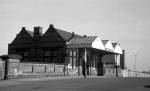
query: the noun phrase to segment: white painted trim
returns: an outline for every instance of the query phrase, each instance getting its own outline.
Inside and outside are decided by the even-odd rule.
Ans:
[[[108,42],[105,44],[105,49],[106,51],[110,51],[113,52],[114,50],[112,43],[110,41],[106,41]]]
[[[92,43],[92,48],[100,49],[101,50],[105,50],[105,48],[100,38],[98,36]]]
[[[120,46],[117,44],[114,49],[114,52],[117,53],[122,54],[122,50]]]

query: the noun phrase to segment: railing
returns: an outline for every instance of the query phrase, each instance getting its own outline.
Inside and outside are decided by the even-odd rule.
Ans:
[[[141,72],[137,71],[127,70],[121,70],[123,71],[122,74],[123,72],[123,77],[145,77],[150,78],[150,73]]]

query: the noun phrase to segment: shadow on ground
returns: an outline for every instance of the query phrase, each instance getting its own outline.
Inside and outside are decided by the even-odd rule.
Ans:
[[[144,85],[145,88],[150,88],[150,85]]]

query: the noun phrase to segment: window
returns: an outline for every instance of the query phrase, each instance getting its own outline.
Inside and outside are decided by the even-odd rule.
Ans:
[[[69,51],[69,56],[72,56],[72,50]]]
[[[77,64],[77,51],[75,50],[69,50],[69,63],[72,67],[73,70],[77,65],[76,62]]]
[[[45,52],[45,62],[50,62],[51,61],[50,56],[50,51],[48,50],[46,51]]]
[[[73,56],[76,57],[76,51],[73,51]]]

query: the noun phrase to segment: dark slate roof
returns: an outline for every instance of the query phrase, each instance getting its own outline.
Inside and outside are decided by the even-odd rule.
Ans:
[[[56,28],[55,29],[60,36],[66,41],[67,41],[73,37],[74,35],[74,37],[81,36],[73,33],[75,32],[71,33],[66,31]]]
[[[34,34],[32,31],[26,30],[25,30],[32,38]]]
[[[67,42],[67,47],[70,48],[77,48],[88,47],[92,47],[92,45],[93,41],[98,37],[96,36],[83,36],[81,37],[73,37],[73,38],[68,41],[70,42]]]
[[[67,41],[74,35],[72,33],[59,29],[55,28],[55,29],[60,36],[66,41]]]
[[[62,38],[67,42],[68,41],[74,36],[81,36],[73,33],[75,32],[70,33],[72,32],[68,32],[54,27],[53,24],[50,24],[50,25],[47,31],[45,32],[49,31],[53,30],[57,32],[61,37]],[[45,34],[46,34],[47,33],[45,33]]]
[[[109,40],[102,40],[102,43],[105,45],[108,41]]]

